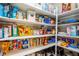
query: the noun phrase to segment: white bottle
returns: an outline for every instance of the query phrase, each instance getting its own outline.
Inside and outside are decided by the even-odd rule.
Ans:
[[[31,22],[35,22],[36,14],[34,11],[27,11],[27,20]]]

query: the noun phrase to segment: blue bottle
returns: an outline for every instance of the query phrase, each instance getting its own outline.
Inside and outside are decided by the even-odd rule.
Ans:
[[[47,16],[45,16],[44,19],[44,23],[50,24],[50,18]]]
[[[12,18],[16,18],[17,11],[19,10],[17,6],[14,6],[12,9]]]
[[[3,4],[0,4],[0,16],[3,16],[3,12],[4,8]]]
[[[8,4],[4,4],[4,17],[8,17],[8,15],[10,8],[9,9],[10,5]]]

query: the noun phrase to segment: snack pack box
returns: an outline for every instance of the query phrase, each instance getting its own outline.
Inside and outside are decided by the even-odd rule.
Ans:
[[[23,40],[22,41],[22,47],[23,49],[28,48],[28,41],[29,40],[25,39]]]
[[[4,38],[5,38],[9,37],[8,28],[6,25],[4,28]]]
[[[70,36],[70,31],[71,33],[70,27],[67,27],[67,36]]]
[[[12,25],[8,25],[8,29],[9,37],[13,36],[12,35]]]
[[[4,37],[5,38],[13,36],[12,35],[12,26],[8,24],[7,25],[3,25]]]
[[[3,28],[1,24],[0,25],[0,38],[3,38],[4,36],[3,32]]]
[[[8,24],[4,25],[2,25],[2,29],[1,27],[0,32],[3,34],[1,35],[3,39],[4,38],[5,38],[13,36],[12,35],[12,26]]]
[[[18,36],[18,32],[17,25],[13,24],[15,25],[12,25],[12,36],[14,37]]]
[[[77,32],[76,34],[77,29],[76,26],[71,26],[70,29],[71,29],[70,32],[70,36],[77,36]]]

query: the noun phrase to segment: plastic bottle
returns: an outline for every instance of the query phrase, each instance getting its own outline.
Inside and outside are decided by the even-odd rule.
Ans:
[[[12,9],[12,18],[16,18],[17,11],[19,10],[17,6],[14,6]]]
[[[9,9],[10,5],[8,4],[4,4],[4,17],[8,17]]]
[[[4,8],[3,4],[0,4],[0,16],[3,16],[3,12]]]

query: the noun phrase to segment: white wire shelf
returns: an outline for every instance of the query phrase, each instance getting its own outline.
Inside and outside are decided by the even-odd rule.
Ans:
[[[57,36],[64,37],[75,38],[79,38],[79,36],[67,36],[59,35]]]
[[[34,26],[32,25],[39,26],[43,25],[46,26],[55,26],[55,24],[49,24],[37,22],[32,22],[25,20],[21,19],[17,19],[5,17],[1,17],[0,15],[0,22],[4,22],[16,24],[22,24],[30,26]]]
[[[5,56],[21,56],[28,55],[41,50],[54,46],[55,46],[55,43],[50,43],[52,44],[49,44],[45,46],[40,46],[38,47],[25,49],[12,51]]]
[[[40,35],[28,36],[16,37],[12,37],[4,38],[0,39],[0,41],[10,40],[14,40],[17,39],[15,40],[22,39],[33,38],[37,38],[50,36],[56,36],[52,34],[47,34],[45,35]]]
[[[62,13],[58,15],[60,19],[61,19],[65,18],[74,14],[78,14],[79,12],[79,8],[75,8],[75,9]]]
[[[76,22],[72,23],[60,24],[57,26],[63,26],[74,25],[79,24],[79,22]]]
[[[62,42],[63,41],[58,41],[58,46],[64,48],[65,49],[69,49],[67,50],[73,51],[79,53],[79,49],[77,48],[68,47],[64,47],[60,45]]]
[[[55,19],[55,14],[52,13],[48,11],[42,10],[41,8],[37,7],[32,4],[28,3],[15,3],[11,5],[15,6],[14,5],[19,7],[20,9],[24,11],[31,10],[35,11],[37,14],[46,15],[51,16],[49,17],[54,17]]]

